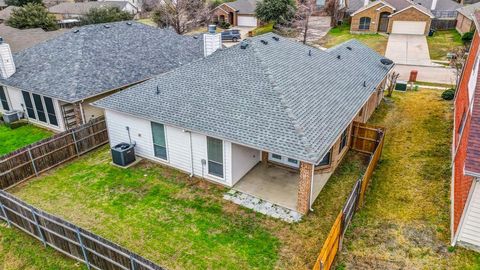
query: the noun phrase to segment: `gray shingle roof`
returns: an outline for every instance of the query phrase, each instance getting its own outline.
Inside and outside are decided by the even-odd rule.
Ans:
[[[203,57],[203,41],[201,37],[196,39],[190,36],[181,36],[169,30],[164,30],[134,22],[119,22],[110,24],[90,25],[72,30],[62,35],[15,54],[14,61],[18,71],[8,79],[0,79],[0,84],[10,86],[48,96],[69,102],[77,101],[144,80],[177,67],[181,65]]]
[[[394,7],[395,7],[397,12],[413,4],[417,4],[417,6],[425,12],[431,14],[430,10],[432,5],[432,0],[383,0]],[[435,11],[454,11],[458,8],[462,6],[462,5],[452,0],[438,0],[436,6]],[[364,6],[364,0],[349,0],[348,11],[352,13],[358,10]]]
[[[249,40],[249,46],[242,50],[239,45],[218,51],[209,57],[183,66],[94,103],[94,105],[166,124],[183,128],[271,152],[280,154],[301,160],[317,163],[328,151],[340,134],[346,128],[386,75],[392,66],[386,66],[380,63],[381,56],[354,39],[325,52],[281,37],[279,41],[272,40],[273,34],[266,34]],[[261,44],[261,39],[268,40],[268,45]],[[366,87],[362,86],[366,80]]]
[[[53,13],[62,14],[70,14],[83,15],[87,14],[90,10],[94,8],[117,7],[122,11],[129,2],[125,1],[91,1],[89,2],[79,2],[75,3],[65,2],[48,8],[49,12]]]
[[[226,4],[234,9],[238,11],[239,14],[255,14],[256,4],[257,0],[236,0],[238,1],[231,2],[227,2]]]
[[[480,2],[476,3],[462,7],[457,9],[458,12],[470,19],[473,20],[473,13],[474,15],[475,11],[480,10]]]

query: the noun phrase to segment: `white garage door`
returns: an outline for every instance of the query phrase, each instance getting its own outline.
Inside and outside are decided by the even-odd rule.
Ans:
[[[253,27],[257,26],[257,19],[255,17],[251,16],[238,16],[238,26],[248,26]]]
[[[397,34],[407,34],[424,35],[425,33],[426,22],[406,21],[393,21],[392,33]]]

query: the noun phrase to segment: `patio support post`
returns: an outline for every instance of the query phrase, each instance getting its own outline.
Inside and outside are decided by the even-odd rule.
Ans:
[[[268,162],[268,152],[262,151],[261,154],[261,159],[262,165],[267,166]]]
[[[314,166],[312,164],[301,162],[300,165],[300,173],[298,189],[297,210],[299,212],[302,214],[307,214],[309,210],[310,206],[311,184],[313,180],[312,178]]]

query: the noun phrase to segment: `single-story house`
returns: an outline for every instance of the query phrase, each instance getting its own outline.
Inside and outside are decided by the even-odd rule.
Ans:
[[[451,224],[452,246],[459,245],[479,251],[480,251],[480,84],[478,83],[480,79],[479,67],[480,57],[480,36],[478,32],[478,23],[480,19],[480,12],[474,13],[474,21],[477,30],[474,35],[470,49],[454,100],[454,118],[452,150],[452,157],[453,163],[452,170],[451,193]]]
[[[197,176],[238,190],[295,211],[306,213],[332,173],[349,148],[353,121],[366,122],[383,97],[385,78],[393,66],[393,62],[383,57],[356,40],[351,40],[325,51],[270,33],[246,40],[232,47],[220,50],[205,58],[180,67],[93,103],[105,112],[111,146],[132,140],[139,156],[179,169],[193,176]]]
[[[49,12],[53,14],[56,18],[59,23],[67,22],[72,22],[73,19],[79,21],[81,17],[87,14],[90,10],[95,9],[101,8],[116,7],[123,11],[127,12],[133,15],[137,14],[138,12],[137,8],[128,1],[92,1],[88,2],[73,2],[75,3],[65,2],[61,3],[48,8]]]
[[[457,17],[456,30],[461,34],[467,33],[475,30],[474,15],[474,14],[476,10],[480,10],[480,2],[476,3],[462,7],[458,9],[457,10]]]
[[[462,6],[453,0],[416,0],[412,1],[406,0],[377,0],[372,2],[368,0],[350,0],[348,6],[348,10],[351,14],[351,33],[379,33],[377,32],[400,34],[405,34],[428,35],[433,20],[447,20],[452,22],[456,19],[457,13],[456,9]]]
[[[13,54],[13,68],[15,72],[6,78],[0,78],[0,90],[6,98],[7,102],[0,106],[0,112],[15,110],[23,111],[31,122],[56,131],[66,130],[86,122],[95,117],[103,115],[103,111],[89,105],[89,103],[131,85],[147,80],[154,76],[171,70],[179,66],[204,57],[204,44],[203,37],[181,36],[170,30],[156,28],[131,21],[92,25],[76,28],[47,41]]]
[[[212,11],[214,20],[216,22],[226,22],[233,26],[238,26],[255,27],[260,24],[259,20],[255,17],[255,13],[256,5],[257,0],[236,0],[238,1],[224,3],[218,6]]]

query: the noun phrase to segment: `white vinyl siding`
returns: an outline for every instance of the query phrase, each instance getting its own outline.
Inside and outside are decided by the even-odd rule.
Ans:
[[[261,161],[261,151],[259,150],[247,147],[232,143],[232,184],[234,185],[247,173],[256,165]]]
[[[392,33],[395,34],[408,34],[419,35],[423,35],[425,34],[426,22],[424,21],[394,21],[393,24],[392,29]]]
[[[240,26],[256,27],[257,25],[257,20],[254,16],[250,16],[240,15],[238,17],[237,25]]]
[[[299,168],[300,163],[298,160],[290,158],[276,154],[272,153],[269,153],[269,160],[275,162],[283,164],[291,167],[298,168]]]
[[[480,250],[480,184],[475,181],[473,185],[473,189],[470,200],[468,205],[466,205],[465,214],[460,230],[458,241],[467,244],[468,246],[472,246],[478,250]]]
[[[128,133],[125,127],[129,126],[132,142],[136,143],[135,151],[137,155],[159,162],[178,169],[188,174],[192,174],[192,160],[193,162],[193,174],[198,177],[203,177],[208,179],[228,186],[232,186],[231,143],[227,141],[223,141],[223,155],[224,177],[209,176],[207,164],[202,164],[202,160],[207,161],[207,136],[193,132],[191,133],[182,129],[164,124],[166,140],[168,161],[158,158],[154,156],[153,140],[150,121],[121,113],[106,110],[105,114],[107,121],[108,130],[111,147],[122,142],[129,142]]]
[[[474,65],[468,83],[468,87],[469,103],[471,104],[473,101],[475,90],[477,82],[478,73],[479,69],[480,55],[477,55],[477,56],[475,59]],[[470,107],[473,108],[473,106]]]

